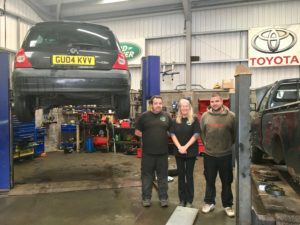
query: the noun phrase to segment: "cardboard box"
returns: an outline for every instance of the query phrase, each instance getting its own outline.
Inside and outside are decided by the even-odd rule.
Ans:
[[[226,80],[222,80],[222,88],[225,89],[233,89],[235,87],[234,84],[234,80],[232,79],[224,79]]]

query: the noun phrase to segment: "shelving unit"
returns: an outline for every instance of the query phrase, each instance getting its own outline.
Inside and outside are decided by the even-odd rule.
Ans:
[[[68,153],[74,151],[76,147],[76,125],[74,124],[62,124],[61,127],[61,149],[63,149],[65,153]]]
[[[141,143],[138,137],[134,135],[135,128],[127,128],[117,127],[113,127],[113,137],[111,141],[110,142],[111,147],[112,147],[114,152],[116,153],[117,149],[121,151],[131,152],[132,150],[137,148],[141,146]]]
[[[109,123],[100,122],[102,123],[87,122],[81,121],[80,126],[80,134],[84,144],[83,147],[86,152],[92,152],[96,150],[104,149],[109,152],[109,142],[111,138],[110,133],[111,135],[110,127]],[[92,146],[93,143],[93,148]]]

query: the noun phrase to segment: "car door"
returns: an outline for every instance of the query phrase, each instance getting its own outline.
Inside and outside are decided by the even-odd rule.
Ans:
[[[294,118],[295,114],[294,108],[288,110],[283,105],[292,103],[298,101],[298,83],[295,79],[290,81],[285,81],[279,84],[274,90],[269,101],[268,108],[271,110],[267,110],[262,119],[262,123],[264,127],[263,132],[263,144],[265,149],[268,153],[276,162],[280,162],[284,159],[284,155],[282,151],[277,149],[278,145],[284,151],[290,148],[291,143],[293,142],[291,138],[293,135],[293,131],[295,131],[295,124],[297,120]],[[278,141],[276,137],[279,137],[280,142],[274,144],[274,141]]]
[[[270,89],[265,90],[265,94],[260,102],[257,111],[252,114],[252,125],[251,129],[252,133],[252,141],[255,146],[263,150],[263,144],[262,146],[263,138],[263,129],[264,125],[262,120],[264,116],[264,112],[266,108],[267,104],[271,91],[271,87],[268,88]]]

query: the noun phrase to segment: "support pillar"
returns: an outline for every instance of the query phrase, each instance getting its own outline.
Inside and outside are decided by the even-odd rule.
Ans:
[[[250,164],[250,100],[250,96],[251,74],[249,68],[239,64],[236,68],[235,79],[235,86],[236,90],[235,99],[236,127],[236,139],[235,144],[236,148],[237,170],[237,183],[236,192],[237,212],[236,225],[251,225],[251,187]]]

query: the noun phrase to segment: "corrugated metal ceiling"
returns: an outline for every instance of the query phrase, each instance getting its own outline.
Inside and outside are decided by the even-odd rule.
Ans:
[[[51,0],[53,1],[45,0],[22,0],[27,4],[45,21],[54,20],[89,21],[111,18],[130,16],[154,13],[160,13],[174,11],[183,11],[186,15],[190,10],[186,11],[186,9],[192,9],[219,6],[223,6],[233,4],[239,4],[261,2],[269,0],[151,0],[131,0],[114,3],[104,4],[99,4],[102,0]],[[185,6],[188,5],[188,8]]]

